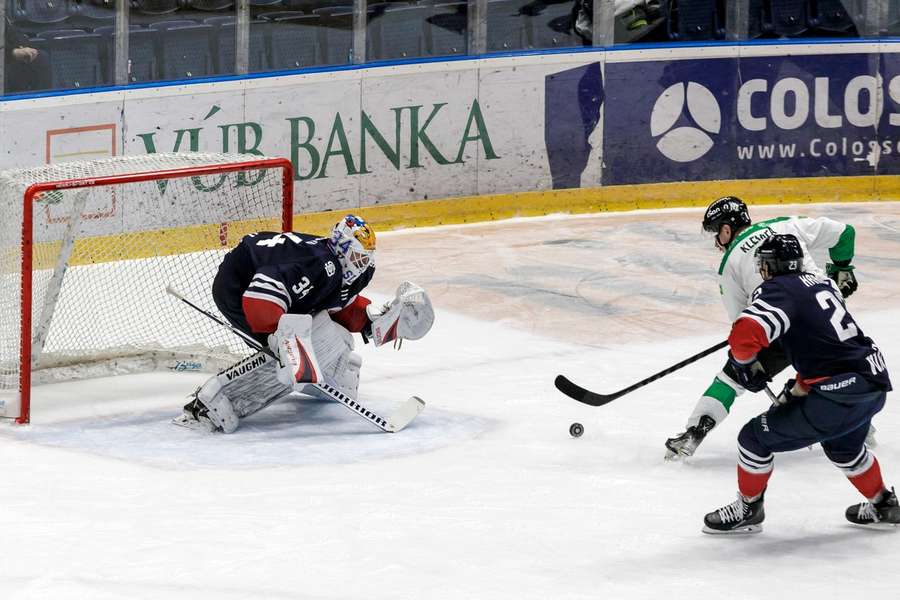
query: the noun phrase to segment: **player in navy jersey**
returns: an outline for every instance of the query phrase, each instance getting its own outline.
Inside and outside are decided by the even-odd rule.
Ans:
[[[883,407],[891,385],[884,358],[872,340],[865,336],[848,312],[836,283],[820,274],[803,272],[803,248],[794,235],[773,235],[756,250],[757,265],[764,282],[752,293],[751,302],[734,323],[729,338],[730,360],[741,385],[752,392],[764,390],[770,379],[757,360],[758,352],[779,341],[798,375],[787,382],[769,410],[748,422],[738,434],[738,496],[736,501],[706,515],[704,531],[708,533],[751,533],[760,531],[764,517],[763,498],[774,463],[774,454],[821,443],[826,454],[868,501],[847,508],[846,518],[856,525],[879,526],[900,524],[900,509],[894,490],[885,488],[878,461],[864,444],[871,419]]]
[[[230,323],[271,349],[278,359],[259,351],[211,378],[195,392],[176,423],[191,428],[232,433],[242,419],[295,392],[323,396],[316,384],[327,384],[356,400],[362,359],[354,351],[353,331],[379,346],[387,342],[421,338],[430,330],[434,315],[426,292],[408,281],[400,285],[394,299],[379,309],[360,293],[371,281],[375,268],[376,234],[362,218],[348,214],[335,225],[329,238],[293,232],[261,232],[248,235],[225,256],[213,281],[212,292],[216,305]]]

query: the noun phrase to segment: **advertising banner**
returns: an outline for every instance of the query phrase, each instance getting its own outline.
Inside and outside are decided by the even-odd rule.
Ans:
[[[303,213],[453,197],[632,184],[725,180],[900,174],[900,43],[840,43],[683,46],[526,55],[398,65],[117,90],[61,96],[0,101],[0,169],[93,158],[163,152],[227,152],[288,157],[294,166],[296,212]]]
[[[813,54],[607,63],[603,184],[611,184],[730,179],[871,175],[899,172],[900,160],[897,141],[900,136],[900,62],[896,54],[864,53],[830,54]]]

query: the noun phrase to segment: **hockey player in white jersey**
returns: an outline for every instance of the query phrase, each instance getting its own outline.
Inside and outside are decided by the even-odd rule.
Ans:
[[[712,237],[716,248],[724,254],[718,270],[720,291],[729,319],[733,322],[750,303],[750,295],[762,282],[753,254],[761,243],[775,234],[792,234],[800,241],[803,251],[803,270],[810,273],[823,274],[810,256],[810,252],[828,252],[830,262],[826,266],[827,275],[834,280],[845,299],[855,291],[858,285],[851,262],[854,256],[855,232],[853,227],[828,218],[778,217],[753,224],[746,205],[740,198],[728,196],[716,200],[709,205],[704,215],[702,226],[704,232]],[[698,401],[688,420],[686,430],[666,441],[666,459],[672,459],[692,455],[708,433],[726,418],[736,397],[746,391],[737,382],[734,374],[727,363]],[[770,377],[788,367],[789,361],[780,346],[776,344],[760,353],[759,360]]]
[[[232,325],[271,350],[271,354],[259,351],[211,378],[195,392],[175,423],[190,428],[233,433],[241,420],[296,392],[324,397],[319,385],[325,385],[356,401],[362,359],[354,350],[353,331],[378,345],[423,337],[430,329],[435,315],[425,290],[407,281],[401,284],[392,300],[379,309],[360,293],[374,276],[375,233],[363,219],[349,214],[336,223],[329,238],[293,232],[261,232],[247,235],[221,262],[211,290],[218,309]]]

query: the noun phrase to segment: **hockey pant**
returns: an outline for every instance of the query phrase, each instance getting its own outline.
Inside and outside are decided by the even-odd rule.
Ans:
[[[704,393],[697,403],[688,421],[687,427],[696,426],[702,416],[709,415],[714,419],[717,425],[727,417],[730,409],[736,397],[744,393],[745,389],[737,383],[737,379],[733,366],[727,361],[724,367]],[[771,378],[775,376],[791,364],[778,339],[767,348],[760,349],[757,358]]]
[[[814,385],[807,396],[796,399],[783,405],[773,405],[769,410],[749,421],[741,430],[738,437],[739,460],[738,465],[739,485],[742,494],[752,498],[763,491],[774,466],[774,453],[798,450],[820,442],[826,455],[866,497],[875,496],[883,486],[876,458],[864,444],[873,416],[884,407],[887,392],[878,388],[858,374],[852,373],[836,376]]]

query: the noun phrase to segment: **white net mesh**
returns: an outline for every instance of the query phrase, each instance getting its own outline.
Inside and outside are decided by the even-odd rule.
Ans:
[[[214,370],[248,352],[246,346],[232,334],[165,294],[169,283],[198,305],[217,313],[209,290],[221,257],[247,233],[260,230],[281,231],[284,204],[281,168],[237,170],[213,175],[166,176],[151,181],[69,188],[42,193],[33,201],[33,267],[31,340],[33,381],[89,376],[115,371],[157,368]],[[201,154],[158,154],[84,162],[71,162],[0,173],[0,327],[0,416],[17,416],[20,381],[20,334],[23,316],[22,259],[23,199],[27,188],[34,183],[85,179],[246,162],[260,157]]]

